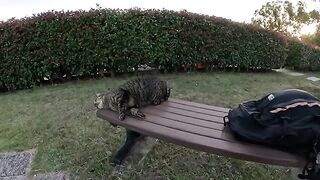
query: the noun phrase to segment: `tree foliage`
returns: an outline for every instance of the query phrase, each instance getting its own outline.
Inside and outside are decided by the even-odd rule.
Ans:
[[[320,46],[320,26],[318,26],[317,29],[316,33],[312,36],[314,36],[312,42],[314,44],[318,46]]]
[[[302,35],[300,38],[302,42],[303,41],[305,43],[311,44],[315,45],[320,46],[320,25],[318,25],[318,26],[315,33],[313,34]]]
[[[314,10],[308,12],[306,11],[307,7],[305,3],[301,1],[297,2],[296,6],[291,3],[292,2],[286,1],[282,1],[279,0],[275,1],[269,2],[262,6],[261,9],[255,11],[254,16],[252,19],[252,23],[260,26],[264,28],[269,29],[287,34],[292,34],[294,35],[299,34],[303,25],[307,25],[319,21],[320,15],[318,11]]]

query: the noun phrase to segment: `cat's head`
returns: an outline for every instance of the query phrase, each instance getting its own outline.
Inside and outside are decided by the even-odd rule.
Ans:
[[[120,90],[113,90],[115,91],[110,91],[106,94],[105,99],[105,103],[109,105],[108,106],[111,110],[118,111],[118,106],[123,99],[123,94],[124,92]]]
[[[97,93],[94,101],[94,106],[99,109],[103,109],[105,104],[105,98],[103,94],[101,94]]]
[[[116,110],[118,109],[118,105],[119,103],[122,99],[122,93],[119,91],[111,91],[109,88],[107,93],[103,95],[99,94],[96,94],[96,97],[94,103],[95,107],[97,107],[99,109],[108,108],[112,110]]]

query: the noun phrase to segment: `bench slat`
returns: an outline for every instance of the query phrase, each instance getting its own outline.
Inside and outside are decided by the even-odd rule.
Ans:
[[[147,112],[152,114],[156,114],[162,117],[172,119],[177,119],[177,120],[186,122],[190,123],[194,123],[200,125],[207,126],[205,127],[217,128],[222,130],[224,128],[222,118],[213,117],[211,120],[200,119],[186,116],[179,114],[163,111],[164,110],[153,108],[155,107],[147,107],[142,110],[142,112]]]
[[[223,121],[222,117],[227,114],[224,113],[224,115],[222,114],[216,114],[214,113],[211,115],[204,114],[190,111],[176,108],[171,107],[163,105],[164,106],[160,105],[161,106],[155,106],[152,108],[158,109],[163,111],[168,112],[185,116],[193,118],[202,119],[208,121],[214,122],[218,122],[223,123]]]
[[[118,121],[118,113],[108,110],[97,110],[97,116],[110,122],[138,132],[142,134],[194,149],[210,153],[251,161],[276,165],[296,167],[303,167],[305,163],[305,159],[299,156],[265,146],[239,141],[235,139],[228,129],[223,126],[222,122],[222,117],[215,116],[216,111],[216,107],[210,109],[207,104],[202,107],[199,105],[191,106],[192,103],[179,100],[178,101],[170,99],[169,101],[158,106],[150,106],[141,110],[147,115],[145,120],[128,117],[123,121]],[[212,115],[201,114],[201,108],[211,111],[212,109]],[[173,107],[175,103],[180,104],[178,109]],[[190,111],[190,108],[196,109],[199,112]],[[209,111],[202,111],[202,112],[207,113]],[[218,114],[223,113],[221,110]],[[228,111],[224,111],[225,115]]]
[[[181,122],[155,116],[151,114],[146,114],[147,118],[144,120],[158,125],[159,125],[175,129],[186,132],[194,134],[196,134],[208,137],[215,138],[228,141],[235,141],[234,137],[230,134],[225,134],[221,133],[221,130],[211,129],[194,125],[187,124],[185,123],[181,123]]]
[[[218,111],[223,112],[227,112],[225,113],[229,112],[229,109],[228,108],[220,107],[209,105],[197,103],[196,102],[184,101],[182,100],[169,98],[169,102],[181,104],[189,106],[202,108],[205,109]]]
[[[189,111],[203,114],[210,115],[214,114],[215,116],[222,117],[228,114],[226,113],[228,112],[223,112],[215,110],[211,110],[198,107],[184,105],[182,104],[174,103],[170,101],[165,101],[167,102],[163,102],[161,105],[170,107],[175,108],[181,109]]]
[[[214,129],[222,131],[224,129],[224,125],[221,123],[207,121],[199,119],[192,118],[180,115],[167,112],[165,113],[162,111],[157,109],[151,108],[147,109],[144,109],[143,111],[146,115],[146,113],[169,119],[185,123],[207,128]]]

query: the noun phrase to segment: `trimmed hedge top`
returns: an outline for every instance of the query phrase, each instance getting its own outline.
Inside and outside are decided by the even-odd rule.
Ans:
[[[0,23],[0,83],[10,90],[28,88],[40,83],[44,77],[52,79],[75,76],[92,76],[102,71],[123,72],[129,72],[140,65],[148,65],[164,71],[171,71],[184,65],[201,63],[217,67],[232,67],[244,70],[277,68],[283,66],[287,55],[285,40],[275,33],[259,28],[244,24],[236,23],[222,18],[212,17],[190,13],[185,11],[178,12],[165,10],[145,10],[133,9],[127,10],[93,9],[89,11],[55,11],[42,13],[32,17],[18,20],[12,20]]]

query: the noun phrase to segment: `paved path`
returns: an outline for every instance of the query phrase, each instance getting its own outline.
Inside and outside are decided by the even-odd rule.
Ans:
[[[28,172],[31,166],[32,157],[33,151],[24,151],[26,152],[12,153],[4,153],[0,154],[0,179],[7,180],[22,180],[26,179],[27,172]]]
[[[285,69],[278,69],[274,71],[279,72],[292,76],[305,76],[306,79],[310,81],[315,82],[319,81],[320,79],[319,77],[311,76],[309,76],[305,74],[298,72],[296,72],[291,70]]]
[[[0,180],[30,180],[28,179],[35,180],[69,180],[68,176],[62,173],[55,173],[41,174],[33,176],[28,178],[29,173],[31,168],[32,160],[35,151],[33,150],[27,150],[29,151],[20,152],[16,152],[0,153]]]

